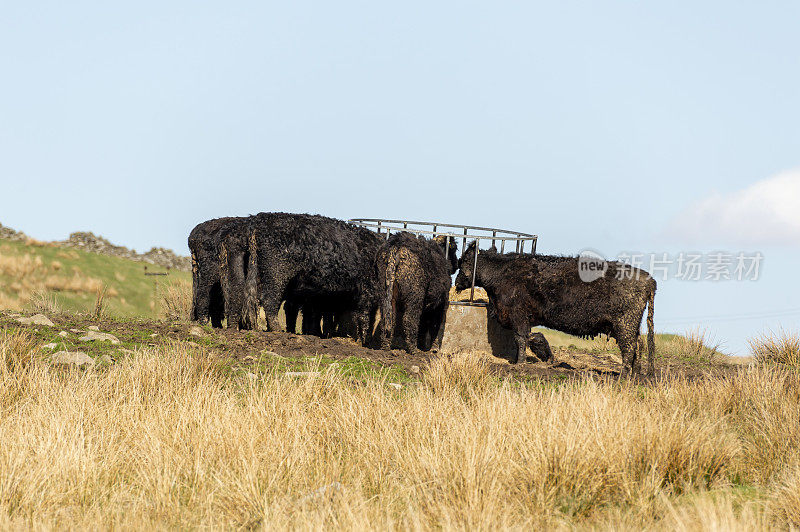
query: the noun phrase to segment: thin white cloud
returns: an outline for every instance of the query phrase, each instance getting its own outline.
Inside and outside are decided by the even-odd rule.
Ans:
[[[800,245],[800,169],[781,173],[777,175],[757,182],[742,190],[727,194],[716,194],[692,205],[681,213],[671,224],[668,233],[682,239],[698,242],[737,243],[747,245]]]

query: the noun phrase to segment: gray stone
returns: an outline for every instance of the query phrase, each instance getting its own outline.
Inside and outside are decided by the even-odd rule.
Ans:
[[[203,329],[197,326],[190,327],[189,334],[200,337],[204,337],[207,335],[206,334],[203,330]]]
[[[89,330],[86,336],[80,337],[79,340],[84,342],[99,341],[110,341],[114,345],[119,344],[119,340],[113,335],[106,333],[98,332],[93,330]]]
[[[94,325],[88,327],[88,330],[97,331],[99,332],[100,330],[98,326]]]
[[[60,331],[59,334],[60,337],[66,338],[68,335],[69,334],[65,331]]]
[[[41,348],[51,350],[56,348],[58,344],[54,343],[50,343],[43,345]]]
[[[386,385],[397,390],[401,390],[402,389],[402,385],[398,383],[394,383],[390,382]]]
[[[289,377],[306,377],[319,376],[321,373],[318,371],[291,371],[284,374]]]
[[[54,323],[42,314],[37,314],[28,318],[25,317],[17,318],[18,322],[24,325],[37,325],[42,326],[53,327]]]
[[[95,361],[85,353],[79,351],[75,352],[61,351],[52,355],[51,362],[56,365],[62,365],[76,367],[92,367],[95,365]]]
[[[412,365],[410,368],[411,373],[415,374],[419,374],[420,372],[420,370],[419,366],[416,365]]]

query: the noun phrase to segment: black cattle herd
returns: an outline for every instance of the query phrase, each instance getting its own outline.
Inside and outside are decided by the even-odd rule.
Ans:
[[[639,370],[639,337],[642,318],[647,308],[648,373],[652,374],[654,353],[653,310],[656,282],[648,273],[613,261],[604,275],[588,283],[579,279],[578,258],[520,253],[498,253],[496,249],[478,250],[474,241],[457,257],[457,242],[440,235],[430,239],[401,231],[388,236],[344,221],[317,215],[281,213],[261,213],[251,216],[212,219],[195,226],[188,239],[192,260],[192,320],[214,325],[254,330],[261,307],[269,331],[281,331],[278,315],[283,304],[287,331],[295,332],[298,314],[302,314],[301,332],[320,336],[351,335],[364,345],[390,348],[395,342],[412,354],[440,346],[453,273],[458,272],[455,285],[458,291],[470,287],[475,263],[475,284],[485,289],[489,298],[489,311],[504,328],[513,330],[517,347],[514,362],[524,362],[532,326],[543,326],[580,336],[606,334],[616,339],[622,354],[624,373]],[[375,327],[380,309],[380,327]]]

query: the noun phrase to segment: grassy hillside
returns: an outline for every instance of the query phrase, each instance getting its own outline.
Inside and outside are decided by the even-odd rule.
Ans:
[[[53,300],[60,309],[68,311],[90,311],[94,309],[97,293],[105,288],[106,311],[111,315],[122,317],[154,317],[160,314],[162,294],[171,287],[176,285],[186,288],[191,282],[190,273],[173,270],[169,271],[161,267],[111,256],[89,253],[74,249],[61,248],[47,243],[0,240],[0,308],[19,310],[27,309],[37,305],[50,305]],[[151,276],[144,273],[168,273],[168,276]]]

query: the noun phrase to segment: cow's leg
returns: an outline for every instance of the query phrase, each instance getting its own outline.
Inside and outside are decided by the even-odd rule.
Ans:
[[[197,307],[198,303],[199,275],[199,268],[196,256],[194,252],[191,253],[192,277],[192,303],[190,315],[190,321],[197,321],[198,319]]]
[[[322,312],[322,319],[321,336],[324,338],[330,338],[334,336],[334,325],[335,327],[334,319],[335,317],[333,312],[329,311]]]
[[[213,274],[205,263],[201,263],[198,267],[200,268],[197,278],[197,285],[195,291],[194,319],[201,324],[207,324],[210,318],[210,312],[212,288],[214,284],[215,280],[218,276]]]
[[[526,315],[518,315],[513,317],[512,324],[512,328],[514,332],[517,350],[516,357],[513,363],[517,364],[526,362],[527,356],[527,349],[529,341],[530,329],[531,329],[530,320]]]
[[[634,365],[636,357],[636,334],[623,330],[617,332],[613,335],[617,341],[622,357],[622,376],[630,376],[634,369]]]
[[[212,285],[212,286],[209,292],[209,315],[212,326],[216,328],[221,328],[223,320],[225,316],[225,308],[223,292],[219,280]]]
[[[306,303],[303,307],[302,334],[320,336],[322,335],[320,326],[321,314],[317,305],[314,305]]]
[[[225,312],[228,328],[238,328],[241,324],[242,309],[245,289],[245,269],[244,262],[245,258],[243,253],[232,252],[223,248],[223,252],[227,254],[223,261],[222,253],[220,260],[221,267],[220,272],[221,285],[225,304]]]
[[[634,345],[633,374],[642,375],[641,366],[641,354],[643,353],[641,337],[637,331],[636,338]]]
[[[296,333],[297,318],[300,309],[299,305],[295,302],[290,300],[284,301],[284,310],[286,326],[286,331],[290,333]]]
[[[274,293],[267,293],[261,299],[261,303],[264,310],[268,330],[272,332],[280,331],[280,326],[278,316],[281,304],[281,295]]]
[[[429,330],[431,337],[431,350],[435,350],[437,351],[441,349],[442,339],[448,306],[448,302],[446,301],[437,307],[430,313]]]
[[[397,294],[396,288],[393,288],[389,295],[381,299],[381,348],[390,351],[395,329],[395,321],[398,315]]]
[[[414,297],[412,294],[411,298],[406,300],[405,309],[403,314],[402,323],[405,342],[407,352],[415,355],[421,353],[418,346],[419,340],[419,330],[422,314],[422,306],[423,302],[421,297]]]

